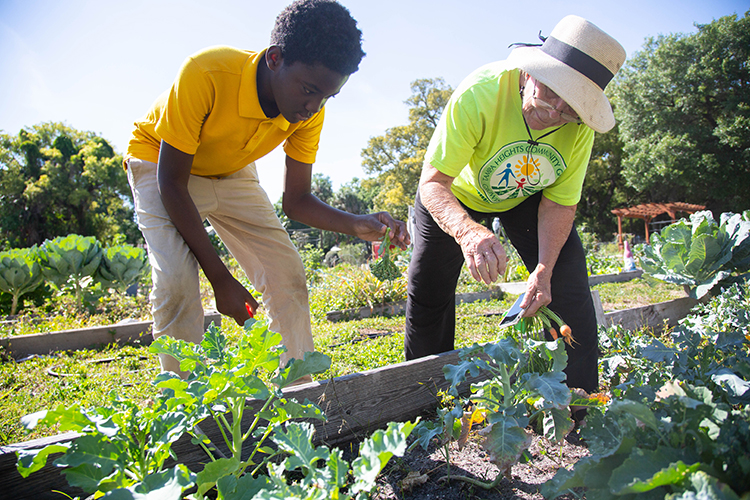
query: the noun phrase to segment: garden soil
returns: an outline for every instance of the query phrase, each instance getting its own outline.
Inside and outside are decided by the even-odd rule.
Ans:
[[[374,500],[507,500],[511,499],[538,500],[545,499],[540,492],[543,484],[554,476],[561,467],[571,469],[577,461],[589,454],[587,448],[574,431],[563,442],[555,444],[535,434],[528,452],[530,459],[524,463],[519,463],[513,466],[509,477],[503,478],[496,487],[488,490],[460,480],[446,481],[448,469],[442,448],[432,446],[426,451],[417,445],[402,457],[393,457],[379,478],[377,488],[370,497]],[[460,450],[454,441],[450,446],[451,477],[464,476],[489,483],[495,479],[500,471],[489,461],[488,454],[479,443],[482,438],[473,431],[467,444]],[[406,477],[411,473],[412,478],[421,476],[420,480],[412,481]],[[572,494],[560,499],[573,499]]]

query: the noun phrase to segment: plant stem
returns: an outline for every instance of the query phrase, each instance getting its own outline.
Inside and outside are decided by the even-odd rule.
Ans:
[[[488,482],[472,478],[465,476],[455,476],[451,479],[463,481],[482,488],[486,490],[489,490],[497,486],[502,480],[504,476],[502,474],[498,474],[492,482]],[[450,480],[450,476],[449,478],[446,480]]]

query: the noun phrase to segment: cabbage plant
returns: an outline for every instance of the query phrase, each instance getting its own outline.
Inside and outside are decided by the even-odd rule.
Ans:
[[[665,282],[683,285],[692,298],[700,298],[709,293],[714,287],[723,288],[737,281],[745,280],[750,263],[750,211],[746,211],[742,214],[723,213],[718,225],[710,211],[702,211],[691,215],[689,222],[683,219],[663,229],[660,234],[653,235],[651,245],[644,246],[641,266],[646,273]]]
[[[17,311],[18,301],[21,296],[34,290],[43,282],[43,277],[38,259],[38,250],[35,245],[34,247],[22,249],[13,249],[6,251],[0,253],[0,290],[12,295],[11,315],[15,315]]]
[[[123,292],[132,284],[136,283],[150,271],[150,267],[145,250],[140,248],[129,245],[117,245],[119,246],[110,247],[103,249],[101,262],[96,272],[96,278],[106,286],[115,288]]]
[[[39,259],[43,275],[54,283],[59,290],[69,287],[73,288],[79,311],[82,307],[82,292],[93,280],[93,276],[100,264],[103,251],[101,246],[95,237],[85,237],[74,234],[45,241],[40,248]]]

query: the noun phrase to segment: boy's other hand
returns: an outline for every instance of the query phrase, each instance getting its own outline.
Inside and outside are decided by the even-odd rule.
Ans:
[[[258,303],[249,291],[238,281],[233,277],[213,286],[217,310],[222,314],[231,317],[241,326],[251,317],[248,311],[248,305],[254,316],[258,307]]]

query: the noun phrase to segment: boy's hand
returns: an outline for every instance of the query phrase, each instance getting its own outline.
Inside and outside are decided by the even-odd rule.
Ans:
[[[388,212],[377,212],[379,213],[358,216],[354,229],[357,237],[367,241],[376,241],[382,239],[385,233],[387,228],[391,228],[390,238],[391,242],[403,250],[410,244],[411,240],[404,222],[394,219]]]
[[[256,313],[258,307],[258,303],[249,291],[244,288],[235,278],[231,277],[213,286],[217,310],[222,314],[231,317],[241,326]],[[248,312],[248,307],[251,312]]]

